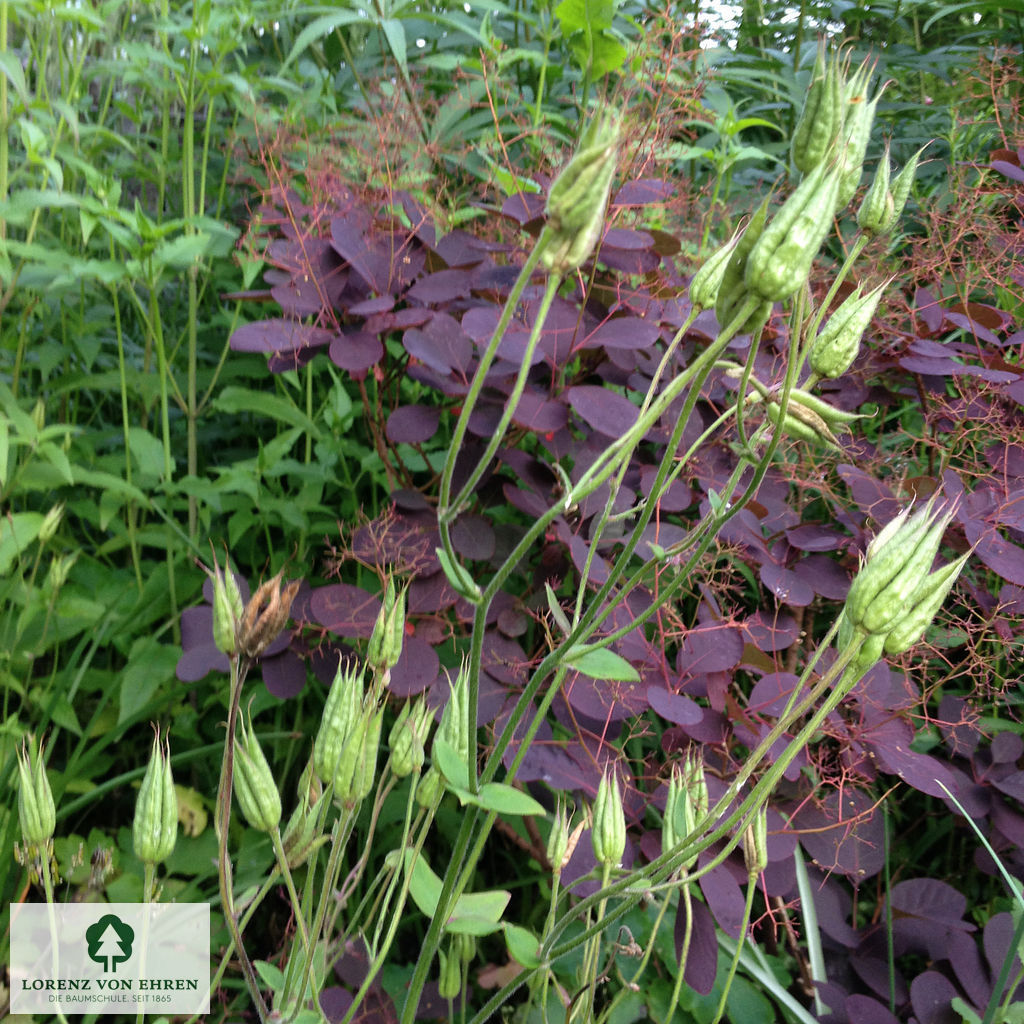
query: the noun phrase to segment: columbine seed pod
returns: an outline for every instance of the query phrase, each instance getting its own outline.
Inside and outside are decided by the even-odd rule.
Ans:
[[[247,658],[255,659],[273,642],[286,625],[290,614],[291,606],[300,586],[300,580],[293,581],[281,589],[283,570],[271,580],[260,585],[245,608],[238,626],[237,635],[238,648]]]
[[[65,507],[65,502],[60,502],[52,507],[46,514],[39,528],[38,535],[38,540],[40,544],[46,544],[53,538],[62,520]]]
[[[770,196],[765,197],[742,231],[727,263],[716,294],[715,309],[716,318],[723,329],[734,319],[749,292],[744,282],[744,276],[747,259],[766,226]],[[736,332],[743,333],[754,326],[752,315]]]
[[[615,772],[606,770],[601,779],[593,811],[592,841],[595,857],[598,863],[608,867],[620,867],[625,848],[626,832],[624,809],[617,779]]]
[[[312,757],[303,772],[298,787],[298,803],[289,820],[282,836],[282,841],[289,867],[294,869],[305,863],[311,853],[329,840],[323,833],[324,824],[328,810],[327,796],[315,774]]]
[[[809,363],[811,370],[820,377],[835,378],[845,373],[856,359],[864,332],[872,320],[883,292],[890,282],[887,281],[864,295],[859,288],[846,299],[832,315],[810,346]]]
[[[739,234],[734,234],[732,238],[713,253],[707,259],[691,280],[689,287],[689,295],[692,305],[700,310],[714,308],[724,278],[730,261],[740,240]]]
[[[360,717],[346,744],[332,780],[335,801],[349,809],[358,806],[371,792],[376,780],[376,768],[383,715],[383,709],[371,703],[373,697],[369,697]]]
[[[840,172],[828,162],[816,166],[793,192],[764,230],[747,259],[744,275],[746,287],[768,301],[782,301],[793,295],[808,278],[813,261],[831,226],[840,180]]]
[[[413,702],[408,702],[403,706],[389,735],[389,747],[391,754],[391,768],[396,777],[403,778],[412,773],[421,771],[425,758],[425,746],[432,722],[432,713],[424,699]]]
[[[678,764],[673,764],[669,783],[662,829],[662,853],[668,855],[689,835],[689,827],[686,817],[685,787],[682,770]]]
[[[449,1000],[455,1000],[462,988],[462,967],[460,958],[457,951],[450,947],[447,956],[443,951],[438,950],[440,965],[440,975],[438,989],[440,997]]]
[[[251,826],[259,831],[268,833],[277,828],[280,822],[282,810],[281,799],[273,774],[253,730],[251,720],[242,723],[240,740],[236,737],[234,748],[234,793],[244,816]]]
[[[354,728],[362,706],[364,697],[363,671],[358,665],[339,659],[339,666],[327,697],[318,732],[314,744],[313,761],[315,773],[326,784],[333,780],[340,760]]]
[[[890,188],[889,144],[887,140],[884,153],[871,184],[860,206],[857,217],[857,226],[867,235],[880,235],[887,231],[886,225],[891,225],[894,219],[894,200]]]
[[[823,162],[829,150],[833,145],[842,126],[843,110],[843,91],[837,61],[833,60],[826,65],[824,43],[819,47],[811,82],[804,105],[794,131],[791,146],[791,156],[795,167],[805,175]]]
[[[881,97],[881,91],[870,102],[866,97],[871,75],[871,70],[866,63],[861,66],[847,85],[847,103],[844,122],[844,136],[840,151],[841,178],[835,206],[836,211],[844,209],[853,197],[860,182],[863,164],[878,103]]]
[[[797,404],[817,414],[831,429],[849,429],[850,424],[860,418],[865,418],[866,414],[852,413],[838,409],[817,396],[798,388],[792,388],[790,394],[790,405]]]
[[[893,181],[891,190],[893,202],[893,208],[890,220],[881,227],[880,234],[887,234],[894,228],[906,205],[919,161],[926,147],[922,147],[914,155]]]
[[[136,856],[144,863],[157,864],[167,859],[173,851],[176,842],[178,813],[177,799],[170,766],[169,743],[166,737],[161,741],[160,731],[157,727],[150,759],[137,799],[133,827],[133,845]]]
[[[389,578],[386,585],[384,598],[368,645],[367,660],[369,664],[382,670],[389,670],[395,666],[401,654],[404,639],[405,619],[406,587],[396,592],[394,580]]]
[[[744,859],[748,875],[753,876],[760,875],[768,866],[767,843],[767,811],[763,805],[754,815],[752,821],[747,825],[744,835]]]
[[[468,763],[471,755],[467,740],[469,699],[469,680],[467,663],[463,662],[453,683],[449,676],[450,697],[443,712],[438,730],[436,735],[457,752],[463,762]]]
[[[600,238],[619,149],[620,122],[616,112],[607,110],[593,118],[581,137],[578,150],[550,188],[546,209],[551,238],[541,257],[542,263],[551,271],[563,275],[579,267],[589,257]]]
[[[816,445],[822,445],[836,451],[841,450],[838,440],[832,432],[827,423],[818,415],[805,407],[790,401],[786,415],[782,415],[781,406],[775,402],[769,402],[766,406],[766,413],[769,419],[776,427],[795,439],[803,440]]]
[[[22,836],[26,844],[43,847],[52,839],[55,829],[55,806],[46,771],[41,740],[37,746],[34,736],[27,736],[17,752],[19,779],[18,802],[19,820]]]
[[[929,575],[914,599],[914,605],[907,614],[898,620],[884,639],[884,652],[892,656],[901,654],[917,643],[934,618],[959,575],[969,556],[969,551],[953,562],[936,570]]]
[[[912,603],[915,595],[925,582],[941,541],[942,536],[952,517],[952,512],[937,516],[933,513],[935,500],[934,496],[923,509],[888,535],[884,543],[873,551],[869,548],[868,558],[852,583],[845,605],[845,613],[852,627],[866,633],[887,634]]]

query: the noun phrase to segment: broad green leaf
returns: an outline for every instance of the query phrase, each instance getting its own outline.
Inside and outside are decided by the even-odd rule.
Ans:
[[[15,558],[36,540],[43,520],[43,515],[36,512],[16,512],[0,518],[0,576],[6,575],[10,571]]]
[[[52,442],[42,442],[37,449],[38,454],[57,470],[66,483],[73,484],[74,478],[72,468],[65,452],[58,446]]]
[[[285,978],[283,972],[277,967],[265,961],[256,960],[253,965],[260,977],[269,989],[275,992],[283,991],[285,983]]]
[[[633,682],[639,681],[639,675],[634,667],[618,654],[606,648],[593,648],[573,647],[566,653],[565,661],[572,668],[595,679],[616,681]]]
[[[456,749],[438,737],[431,747],[431,756],[432,762],[452,789],[457,793],[466,793],[469,782],[469,767],[460,757]]]
[[[152,636],[142,636],[134,642],[129,653],[127,665],[120,672],[120,703],[118,717],[118,726],[143,712],[161,686],[173,681],[180,650],[169,645],[160,643]]]
[[[366,14],[349,11],[337,11],[315,19],[301,31],[282,67],[282,71],[313,43],[328,34],[343,26],[356,23],[365,23],[369,20]]]
[[[614,15],[614,6],[612,0],[562,0],[555,9],[555,14],[559,21],[563,34],[567,37],[577,32],[592,33],[611,27]]]
[[[477,893],[464,893],[457,901],[454,912],[447,920],[444,928],[451,932],[479,935],[492,933],[501,927],[500,920],[511,897],[509,892],[501,889]],[[409,873],[410,894],[420,911],[428,917],[432,917],[437,907],[442,887],[441,879],[432,871],[421,852],[417,857],[414,850],[407,848],[405,852],[406,869]]]
[[[528,969],[539,967],[543,962],[539,955],[541,943],[537,937],[527,929],[516,925],[506,924],[504,928],[506,943],[510,954],[519,964]]]
[[[289,401],[279,396],[235,386],[229,386],[224,388],[212,403],[214,408],[222,413],[233,414],[248,412],[263,415],[300,428],[318,441],[321,436],[319,429],[304,413]]]
[[[389,47],[404,76],[408,77],[407,57],[405,31],[403,24],[395,18],[388,18],[381,20],[380,25],[388,42]]]
[[[452,746],[437,737],[431,749],[432,762],[444,778],[449,788],[457,797],[463,806],[474,805],[499,814],[518,815],[546,815],[546,809],[530,796],[504,783],[491,782],[482,785],[478,794],[473,794],[468,788],[469,768]]]
[[[136,461],[140,473],[158,479],[164,474],[164,450],[162,442],[149,431],[142,427],[133,426],[128,429],[129,448]]]
[[[546,815],[546,809],[531,796],[507,784],[494,782],[490,782],[481,786],[479,795],[471,801],[487,810],[510,815]]]

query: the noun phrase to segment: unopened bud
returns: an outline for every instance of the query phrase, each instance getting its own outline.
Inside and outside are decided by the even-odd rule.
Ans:
[[[593,810],[592,842],[595,858],[599,864],[609,868],[620,866],[625,849],[626,837],[626,828],[623,804],[617,778],[613,770],[605,770],[600,783]]]
[[[600,238],[618,154],[620,125],[617,113],[607,110],[594,117],[582,135],[578,149],[568,164],[551,186],[546,206],[551,239],[540,259],[547,268],[559,274],[565,274],[579,267],[589,257]]]
[[[55,806],[50,785],[48,780],[41,741],[37,744],[33,736],[27,736],[17,753],[19,776],[18,805],[20,829],[25,843],[42,848],[52,839],[55,829]]]
[[[441,999],[454,1000],[462,989],[462,967],[460,959],[455,950],[450,948],[448,954],[439,949],[438,953],[440,964],[440,974],[438,990]]]
[[[162,739],[157,727],[149,763],[138,794],[133,825],[133,843],[135,854],[143,863],[158,864],[167,859],[173,851],[176,842],[178,817],[177,799],[170,765],[169,742],[166,736]]]

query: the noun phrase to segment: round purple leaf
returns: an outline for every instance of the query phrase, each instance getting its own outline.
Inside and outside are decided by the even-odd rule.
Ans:
[[[329,353],[330,358],[337,366],[350,372],[362,372],[375,365],[384,355],[383,345],[377,337],[367,333],[358,331],[334,337],[330,344]]]
[[[394,443],[418,444],[429,440],[436,432],[439,424],[440,410],[436,407],[430,407],[416,404],[396,408],[387,419],[385,431],[388,439]]]

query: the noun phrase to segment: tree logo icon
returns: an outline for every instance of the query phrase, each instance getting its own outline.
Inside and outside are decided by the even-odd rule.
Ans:
[[[86,930],[87,950],[90,959],[102,965],[105,972],[115,972],[118,964],[128,961],[132,954],[132,947],[135,935],[134,930],[117,916],[112,914],[106,914]]]

